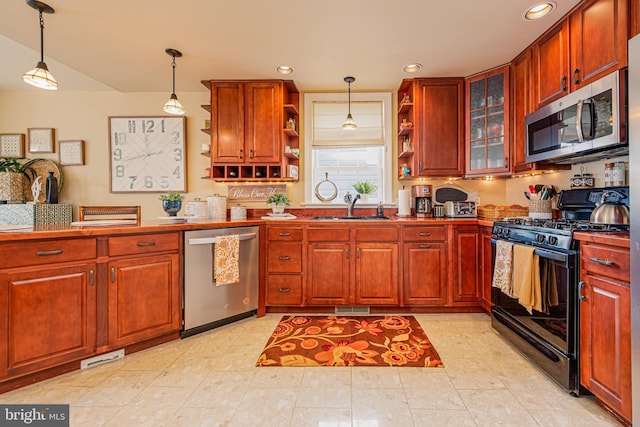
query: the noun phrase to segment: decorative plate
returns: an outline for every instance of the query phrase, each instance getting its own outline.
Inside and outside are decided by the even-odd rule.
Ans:
[[[61,191],[63,184],[63,174],[61,169],[57,163],[49,159],[33,159],[23,165],[23,170],[30,168],[35,172],[36,176],[32,177],[27,170],[26,174],[30,177],[30,181],[25,189],[25,194],[31,194],[31,183],[39,176],[41,177],[40,182],[42,185],[42,189],[39,194],[38,201],[44,202],[46,198],[46,180],[49,172],[53,172],[53,174],[56,178],[58,182],[58,192]]]

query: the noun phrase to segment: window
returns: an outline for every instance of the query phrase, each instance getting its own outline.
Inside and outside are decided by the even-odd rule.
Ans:
[[[345,93],[305,93],[305,153],[307,153],[307,165],[305,169],[305,204],[343,205],[346,193],[357,194],[352,185],[359,180],[368,180],[373,182],[377,189],[369,198],[370,203],[391,202],[392,171],[391,158],[391,138],[389,134],[391,127],[391,93],[351,93],[351,113],[358,127],[354,130],[343,130],[341,126],[345,119],[348,111],[348,104]],[[325,180],[333,182],[337,189],[337,195],[333,200],[327,201],[320,200],[316,194],[316,188],[323,198],[333,192],[333,186]]]

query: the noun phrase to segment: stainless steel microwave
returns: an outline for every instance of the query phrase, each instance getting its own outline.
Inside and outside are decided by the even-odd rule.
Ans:
[[[626,140],[626,70],[621,70],[610,74],[555,101],[526,116],[526,162],[556,163],[561,164],[583,162],[616,155],[628,154],[628,144]]]

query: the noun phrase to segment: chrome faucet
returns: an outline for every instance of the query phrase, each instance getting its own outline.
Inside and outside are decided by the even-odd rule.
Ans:
[[[347,216],[352,218],[353,214],[353,210],[355,203],[361,198],[360,194],[356,194],[354,198],[354,196],[352,196],[348,191],[344,197],[344,201],[348,204],[347,209]]]

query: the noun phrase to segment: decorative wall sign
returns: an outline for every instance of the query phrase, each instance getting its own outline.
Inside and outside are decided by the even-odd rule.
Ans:
[[[61,165],[84,165],[84,141],[80,140],[68,140],[66,141],[59,141],[59,157]]]
[[[266,201],[271,194],[278,193],[286,193],[286,184],[278,184],[270,185],[261,184],[259,185],[228,185],[228,196],[227,201],[232,202],[259,201]]]
[[[54,153],[54,128],[29,128],[28,131],[29,148],[29,152],[34,153]]]
[[[155,116],[157,117],[109,117],[110,162],[111,168],[110,190],[115,193],[122,192],[149,192],[186,191],[185,117],[179,117]]]
[[[5,158],[24,158],[25,151],[24,146],[25,135],[21,133],[17,134],[0,134],[0,157]]]

